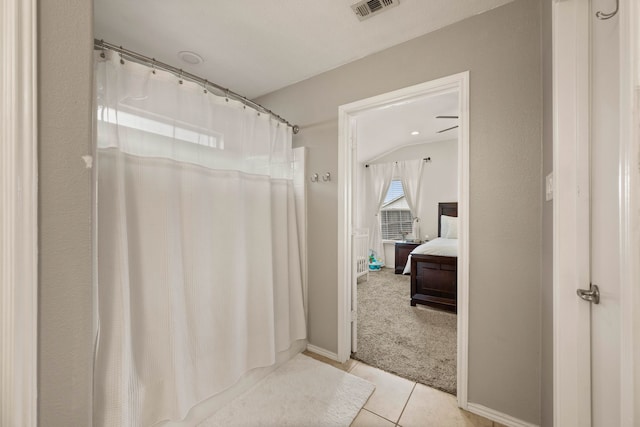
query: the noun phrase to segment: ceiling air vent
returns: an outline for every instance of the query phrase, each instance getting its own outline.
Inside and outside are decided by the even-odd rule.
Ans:
[[[386,10],[391,7],[399,5],[399,0],[364,0],[350,6],[360,21],[370,18],[375,15]]]

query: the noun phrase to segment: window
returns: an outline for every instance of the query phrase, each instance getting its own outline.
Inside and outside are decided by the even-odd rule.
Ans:
[[[380,212],[381,232],[382,240],[403,240],[403,233],[408,234],[412,232],[413,218],[405,198],[401,180],[393,180],[391,183]]]
[[[402,232],[411,233],[412,231],[412,225],[413,221],[411,213],[409,210],[381,210],[382,240],[403,240]]]
[[[224,147],[222,135],[212,131],[185,123],[181,123],[168,119],[164,119],[160,117],[152,118],[150,114],[133,113],[122,110],[117,111],[112,108],[99,106],[97,112],[99,121],[139,130],[145,132],[213,148],[223,149]]]

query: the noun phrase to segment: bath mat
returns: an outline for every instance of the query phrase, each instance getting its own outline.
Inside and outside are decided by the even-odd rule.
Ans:
[[[250,427],[261,426],[265,427],[278,426],[316,426],[320,427],[331,426],[349,426],[374,390],[374,385],[367,381],[301,354],[298,354],[262,380],[252,388],[199,424],[199,427],[229,426]]]

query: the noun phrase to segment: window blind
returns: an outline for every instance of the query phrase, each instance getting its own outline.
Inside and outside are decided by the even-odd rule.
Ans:
[[[402,240],[402,232],[411,233],[412,229],[413,218],[409,210],[380,210],[381,218],[382,240]]]

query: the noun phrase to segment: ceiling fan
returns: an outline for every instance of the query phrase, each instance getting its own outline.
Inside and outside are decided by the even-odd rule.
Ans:
[[[439,115],[441,116],[436,116],[436,119],[458,119],[459,117],[460,116],[444,115]],[[452,127],[450,127],[436,132],[438,133],[442,133],[447,131],[452,130],[459,127],[460,126],[456,125]]]

